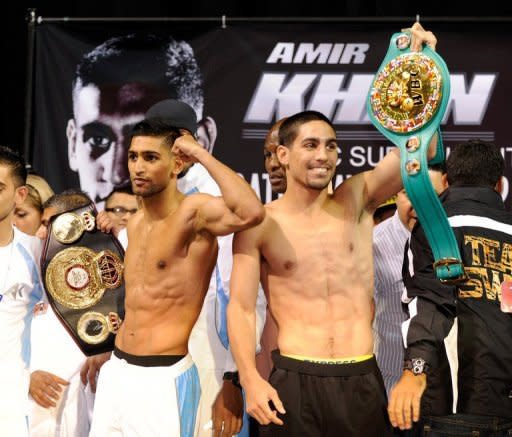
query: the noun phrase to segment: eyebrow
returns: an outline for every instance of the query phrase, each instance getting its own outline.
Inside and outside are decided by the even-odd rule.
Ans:
[[[115,136],[114,132],[111,127],[104,123],[96,121],[82,125],[82,129],[90,135],[91,131],[92,131],[97,134],[101,134],[105,136],[113,137]]]
[[[161,156],[161,153],[155,150],[148,150],[136,151],[132,149],[129,149],[128,151],[128,155],[132,154],[139,155],[150,155],[148,154],[154,155]]]
[[[310,137],[303,139],[302,142],[312,141],[316,142],[320,142],[322,140],[318,137]],[[326,139],[326,142],[337,142],[337,141],[336,137],[331,137]]]

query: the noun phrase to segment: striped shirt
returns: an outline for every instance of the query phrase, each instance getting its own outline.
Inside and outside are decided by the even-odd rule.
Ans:
[[[396,384],[402,373],[404,349],[401,330],[401,326],[407,317],[401,302],[401,298],[404,288],[402,277],[402,267],[404,256],[404,248],[410,234],[398,217],[398,211],[393,216],[375,226],[373,234],[374,280],[375,315],[373,328],[374,332],[374,350],[378,365],[381,371],[388,396],[392,387]]]

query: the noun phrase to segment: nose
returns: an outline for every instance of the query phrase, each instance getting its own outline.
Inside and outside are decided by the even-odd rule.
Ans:
[[[132,171],[135,175],[143,175],[145,170],[145,165],[144,160],[139,157],[138,157],[134,159],[136,160],[131,161],[131,165]]]
[[[111,168],[111,182],[115,185],[120,185],[128,180],[128,172],[127,153],[127,149],[124,144],[124,141],[122,141],[114,146]]]
[[[281,166],[275,153],[274,154],[273,152],[269,158],[269,166],[271,170],[276,170],[280,168]]]
[[[316,151],[315,158],[320,161],[327,161],[328,157],[327,150],[325,146],[324,145],[320,145],[320,146],[316,148]]]

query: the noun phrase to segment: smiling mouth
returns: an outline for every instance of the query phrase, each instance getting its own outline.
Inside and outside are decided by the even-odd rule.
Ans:
[[[309,170],[316,174],[323,176],[328,174],[330,170],[330,168],[324,167],[312,167],[314,168],[310,168]]]

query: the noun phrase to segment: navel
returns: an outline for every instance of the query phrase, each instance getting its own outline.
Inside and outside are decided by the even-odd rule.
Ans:
[[[166,262],[164,260],[160,260],[157,264],[158,269],[164,269],[166,266]]]
[[[349,252],[353,252],[354,248],[354,246],[352,242],[350,242],[349,245]]]

